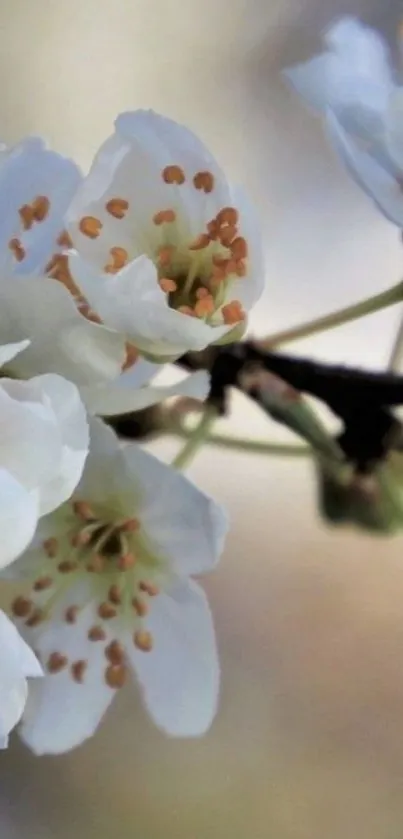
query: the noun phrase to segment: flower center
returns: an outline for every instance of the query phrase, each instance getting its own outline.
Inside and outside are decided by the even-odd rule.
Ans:
[[[137,518],[107,518],[104,511],[80,499],[64,505],[64,519],[66,527],[62,538],[52,537],[43,542],[40,567],[28,596],[17,596],[12,603],[13,617],[21,620],[28,629],[35,629],[52,617],[61,599],[65,602],[63,617],[66,624],[73,626],[79,619],[80,612],[90,601],[96,604],[97,621],[87,629],[87,638],[94,643],[111,641],[105,648],[105,678],[110,687],[120,687],[124,680],[126,671],[125,655],[117,638],[111,638],[110,628],[117,626],[130,629],[134,645],[141,651],[148,652],[153,648],[153,637],[144,625],[149,609],[150,599],[159,595],[160,585],[166,581],[165,563],[154,552]],[[80,684],[84,679],[87,662],[69,660],[62,650],[54,650],[44,663],[49,673],[56,673],[70,665],[71,677]],[[87,595],[84,603],[80,601],[78,584],[84,584],[83,590]],[[90,583],[89,595],[86,586]]]

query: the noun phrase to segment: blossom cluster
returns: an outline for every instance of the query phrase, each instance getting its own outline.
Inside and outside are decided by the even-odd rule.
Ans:
[[[134,443],[123,443],[105,422],[105,417],[139,410],[176,395],[205,400],[209,376],[203,371],[189,375],[170,388],[154,385],[152,379],[165,363],[215,342],[230,341],[245,330],[248,311],[261,294],[263,282],[262,248],[254,213],[242,191],[231,186],[209,151],[189,130],[153,112],[139,111],[118,116],[113,134],[102,146],[85,177],[77,166],[32,137],[0,152],[0,187],[3,209],[0,231],[0,343],[1,381],[0,485],[2,537],[0,559],[3,576],[14,580],[10,619],[1,613],[0,735],[3,746],[20,717],[19,736],[36,753],[59,753],[70,749],[92,735],[115,694],[134,672],[149,713],[160,728],[173,736],[195,736],[207,731],[215,714],[219,689],[219,670],[212,618],[202,587],[192,578],[213,568],[221,554],[227,526],[225,511],[173,466],[166,465]]]
[[[156,725],[171,736],[203,735],[214,719],[219,692],[219,666],[212,618],[203,588],[193,578],[214,568],[222,551],[228,523],[224,510],[172,465],[167,465],[136,444],[121,441],[104,418],[145,409],[176,395],[204,401],[209,391],[208,374],[199,370],[169,388],[152,382],[160,368],[191,352],[241,339],[247,328],[247,315],[262,293],[265,273],[259,224],[244,192],[231,184],[206,147],[190,130],[150,110],[119,114],[113,134],[101,146],[88,173],[34,137],[0,149],[0,367],[0,520],[1,526],[0,563],[1,575],[14,581],[10,618],[0,611],[0,748],[7,745],[9,733],[17,725],[22,740],[37,754],[65,752],[93,735],[115,694],[134,673],[146,707]],[[326,33],[327,52],[285,72],[297,91],[322,112],[331,139],[351,173],[393,223],[403,228],[403,94],[381,38],[352,18],[342,19]],[[292,389],[277,387],[263,399],[269,411],[320,450],[323,504],[335,519],[368,520],[368,508],[356,503],[357,475],[349,469]],[[265,376],[263,386],[273,389],[273,376]],[[401,500],[394,511],[401,521]]]

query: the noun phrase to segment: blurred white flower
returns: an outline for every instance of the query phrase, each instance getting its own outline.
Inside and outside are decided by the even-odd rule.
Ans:
[[[386,45],[380,35],[350,17],[344,17],[330,28],[324,36],[328,50],[305,63],[286,69],[285,74],[300,95],[324,114],[328,131],[337,150],[355,179],[376,202],[384,214],[399,227],[403,227],[403,88],[397,84],[397,75],[391,69]]]
[[[198,736],[207,730],[214,716],[218,699],[219,671],[212,620],[206,597],[190,576],[212,569],[220,556],[227,527],[223,510],[179,473],[133,444],[121,446],[113,432],[97,420],[91,421],[91,447],[83,477],[70,502],[41,521],[36,544],[9,569],[13,576],[33,579],[31,594],[15,598],[11,609],[26,639],[38,653],[47,677],[32,686],[21,728],[22,738],[35,753],[60,753],[76,746],[93,734],[117,690],[124,684],[130,669],[137,675],[147,709],[157,725],[172,736]]]
[[[85,302],[105,324],[123,334],[143,352],[162,359],[173,358],[189,350],[200,350],[225,336],[236,326],[244,325],[246,313],[261,295],[264,281],[262,246],[255,216],[242,192],[230,187],[222,171],[203,144],[186,128],[151,111],[138,111],[120,115],[116,121],[116,132],[101,147],[90,171],[75,196],[67,215],[69,235],[76,250],[69,257],[70,280],[64,266],[59,275],[73,291],[84,296]]]
[[[89,433],[85,410],[76,386],[57,375],[48,374],[23,381],[0,378],[0,526],[1,532],[0,567],[4,567],[14,560],[28,545],[34,534],[38,518],[54,509],[68,498],[80,479],[88,450]],[[9,362],[13,356],[25,348],[27,341],[17,344],[0,347],[0,365]]]
[[[42,670],[33,652],[20,636],[14,625],[0,609],[0,748],[6,748],[8,744],[8,735],[21,718],[26,703],[28,690],[27,677],[38,677],[42,675]]]
[[[29,346],[12,361],[6,372],[24,378],[40,373],[56,372],[84,386],[115,377],[120,373],[126,354],[123,339],[115,332],[91,322],[80,315],[73,301],[63,285],[45,278],[51,256],[64,240],[63,227],[65,213],[81,180],[80,172],[73,162],[46,148],[39,138],[28,138],[12,148],[0,150],[0,300],[0,345],[29,338]]]

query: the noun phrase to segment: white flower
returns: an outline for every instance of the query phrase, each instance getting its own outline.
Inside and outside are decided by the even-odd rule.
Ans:
[[[75,385],[56,375],[48,374],[25,381],[18,381],[6,378],[0,378],[0,526],[1,530],[0,567],[4,567],[14,560],[26,547],[32,539],[39,516],[49,513],[68,498],[80,479],[88,450],[88,427],[85,410]],[[0,347],[0,364],[9,362],[13,355],[24,349],[26,342]]]
[[[66,210],[81,180],[80,172],[73,162],[46,148],[39,138],[29,138],[11,149],[2,150],[0,154],[0,205],[1,209],[0,238],[0,343],[4,344],[29,339],[29,346],[14,359],[7,371],[20,377],[29,377],[36,374],[54,372],[63,375],[79,384],[91,384],[118,376],[124,362],[126,353],[122,337],[107,328],[97,325],[82,317],[63,285],[41,276],[48,268],[53,252],[63,246],[65,234],[61,233]]]
[[[245,314],[261,295],[264,279],[261,242],[255,217],[243,193],[229,186],[221,169],[201,142],[188,129],[151,111],[138,111],[118,116],[115,134],[100,148],[90,172],[79,189],[67,214],[69,233],[76,249],[69,257],[69,268],[76,287],[104,323],[122,333],[142,351],[158,358],[173,358],[189,350],[201,350],[244,322]]]
[[[28,688],[27,677],[37,677],[42,675],[42,670],[33,652],[20,636],[14,625],[0,609],[0,749],[8,746],[8,735],[21,718],[26,703]]]
[[[332,140],[345,163],[357,181],[376,202],[384,214],[399,227],[403,227],[403,87],[398,86],[390,66],[386,45],[377,33],[362,25],[353,18],[347,17],[342,19],[325,33],[325,41],[329,50],[307,62],[285,70],[286,75],[300,94],[317,109],[323,112]]]
[[[207,730],[215,713],[218,694],[219,672],[211,614],[203,590],[189,577],[211,569],[219,558],[226,530],[226,518],[220,508],[179,473],[133,444],[120,446],[113,432],[96,419],[91,423],[91,447],[83,478],[71,500],[41,522],[38,535],[40,542],[10,568],[14,575],[34,579],[31,595],[17,597],[11,609],[27,640],[37,652],[48,675],[32,687],[21,727],[21,738],[37,753],[60,753],[76,746],[93,734],[117,690],[125,682],[129,669],[133,670],[141,685],[146,707],[157,725],[172,736],[198,736]]]

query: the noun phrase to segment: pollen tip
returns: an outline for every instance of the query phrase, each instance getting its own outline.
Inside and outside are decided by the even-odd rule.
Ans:
[[[139,630],[134,633],[133,640],[136,647],[143,652],[150,652],[153,647],[153,638],[150,632],[146,630]]]
[[[72,677],[77,683],[82,684],[84,680],[85,672],[88,666],[88,663],[85,659],[75,661],[71,665],[71,671]]]
[[[47,661],[47,669],[51,674],[55,674],[63,670],[67,666],[68,662],[68,658],[64,655],[59,652],[52,652]]]

